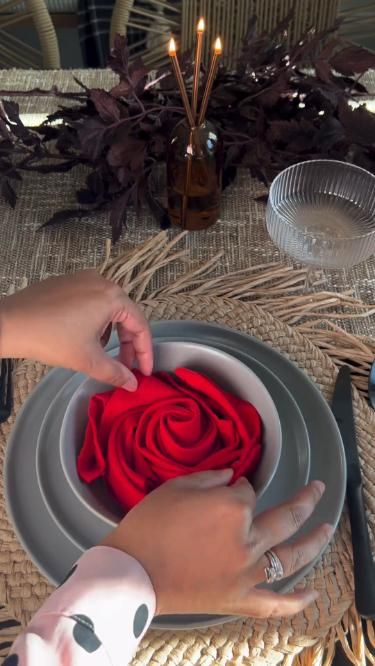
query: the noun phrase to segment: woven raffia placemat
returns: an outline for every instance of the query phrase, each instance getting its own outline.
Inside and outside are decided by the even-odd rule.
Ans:
[[[270,620],[245,620],[194,632],[170,632],[148,631],[133,662],[134,666],[174,664],[207,666],[236,664],[255,665],[283,663],[291,664],[294,658],[307,648],[298,658],[301,664],[320,664],[323,651],[328,651],[328,660],[333,651],[335,639],[339,638],[346,648],[344,632],[348,627],[352,632],[354,639],[352,659],[358,664],[364,663],[364,645],[361,641],[358,620],[352,608],[353,588],[350,529],[345,515],[333,541],[322,559],[301,584],[315,587],[321,592],[318,602],[304,612],[290,619]],[[167,296],[144,301],[146,315],[151,319],[195,319],[222,324],[253,335],[270,344],[307,372],[329,400],[331,396],[336,370],[331,359],[295,330],[253,304],[208,296]],[[23,623],[27,622],[49,593],[50,587],[19,545],[5,513],[2,480],[0,483],[0,604],[5,604],[8,613]],[[354,399],[357,433],[361,459],[367,463],[363,467],[364,490],[371,533],[375,535],[375,415],[355,390]],[[26,362],[18,367],[15,379],[15,414],[45,371],[44,367]],[[6,443],[15,416],[0,428],[0,457],[3,462]],[[374,629],[369,625],[369,634],[375,645]]]

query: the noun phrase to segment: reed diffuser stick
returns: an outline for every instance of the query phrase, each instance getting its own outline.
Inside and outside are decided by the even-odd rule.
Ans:
[[[214,51],[207,79],[206,86],[203,97],[198,121],[198,127],[204,121],[208,105],[209,98],[210,96],[217,71],[220,57],[222,53],[222,46],[221,41],[219,36],[215,42],[214,47]]]
[[[205,28],[205,23],[203,18],[200,18],[197,27],[197,34],[196,49],[195,62],[193,83],[192,96],[192,104],[191,106],[194,122],[196,122],[197,111],[198,97],[199,86],[202,55],[203,39],[203,35]]]
[[[176,79],[179,88],[185,111],[189,124],[191,128],[195,126],[195,121],[192,113],[183,79],[179,63],[177,57],[177,53],[175,41],[172,37],[169,43],[169,54],[173,66]]]

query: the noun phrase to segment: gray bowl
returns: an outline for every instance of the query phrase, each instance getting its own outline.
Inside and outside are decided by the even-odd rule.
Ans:
[[[274,476],[280,459],[282,440],[281,425],[276,407],[269,393],[257,375],[245,365],[233,357],[217,349],[195,343],[177,342],[159,342],[154,345],[154,371],[173,371],[178,367],[184,367],[204,373],[224,389],[253,404],[260,414],[263,425],[263,441],[264,449],[260,464],[252,480],[253,485],[258,497],[262,496]],[[76,460],[82,445],[87,424],[88,407],[91,396],[113,388],[92,379],[86,379],[73,395],[66,411],[60,433],[60,456],[66,479],[72,490],[83,504],[101,520],[112,526],[116,525],[123,516],[123,511],[105,484],[103,479],[88,485],[80,480],[76,467]],[[114,355],[119,350],[113,350]]]

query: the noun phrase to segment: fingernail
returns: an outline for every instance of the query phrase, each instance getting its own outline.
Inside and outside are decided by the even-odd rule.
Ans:
[[[134,376],[130,376],[126,383],[122,385],[122,388],[130,392],[134,392],[136,391],[138,387],[138,383],[135,377]]]
[[[226,469],[219,470],[217,471],[221,471],[221,473],[227,477],[227,476],[231,478],[234,474],[234,470],[231,468],[224,468]]]
[[[319,492],[320,496],[322,496],[325,490],[325,485],[322,481],[318,480],[315,480],[311,482],[311,485]]]
[[[328,523],[326,523],[321,526],[324,530],[328,541],[331,538],[335,531],[335,527],[332,525]]]

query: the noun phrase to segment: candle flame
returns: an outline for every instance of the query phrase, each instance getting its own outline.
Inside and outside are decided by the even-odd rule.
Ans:
[[[200,33],[204,32],[205,28],[205,22],[203,17],[201,17],[198,23],[197,28],[197,32]]]
[[[169,43],[169,47],[168,50],[169,56],[176,56],[176,50],[177,52],[175,40],[172,38],[171,38]]]
[[[216,55],[221,55],[222,51],[222,43],[220,37],[218,37],[215,42],[214,47],[215,56]]]

